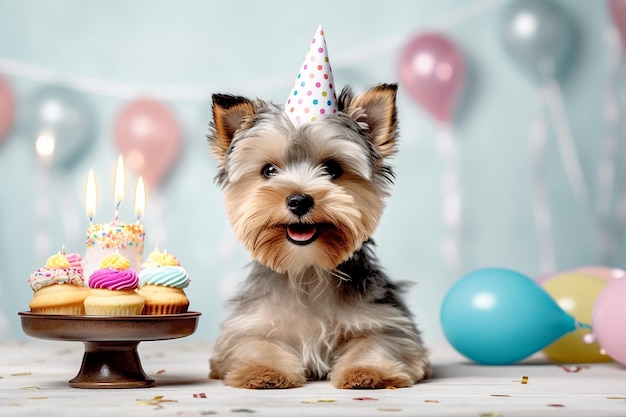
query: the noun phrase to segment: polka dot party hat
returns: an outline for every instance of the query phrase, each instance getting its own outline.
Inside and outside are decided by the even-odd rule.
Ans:
[[[284,110],[295,126],[309,122],[313,122],[325,115],[337,113],[337,102],[332,71],[329,60],[322,26],[320,24],[316,31],[304,61],[285,104]]]

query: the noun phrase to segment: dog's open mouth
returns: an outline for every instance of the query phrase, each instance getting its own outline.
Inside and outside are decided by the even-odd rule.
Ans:
[[[286,235],[288,240],[293,243],[297,245],[306,245],[316,240],[319,234],[319,229],[318,225],[310,224],[297,223],[295,224],[291,224],[286,226]]]

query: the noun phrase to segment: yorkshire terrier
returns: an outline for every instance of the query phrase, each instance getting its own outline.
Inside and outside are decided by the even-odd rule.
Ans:
[[[226,212],[237,237],[252,255],[251,272],[239,293],[233,299],[234,311],[223,323],[210,362],[210,378],[223,379],[227,386],[249,388],[288,388],[301,386],[308,380],[328,379],[336,388],[362,388],[408,387],[431,375],[427,349],[402,297],[406,284],[391,281],[378,264],[371,238],[382,214],[394,175],[386,160],[397,152],[396,84],[380,84],[357,96],[346,86],[337,99],[338,111],[311,123],[294,126],[281,107],[269,102],[222,94],[213,94],[211,131],[207,138],[218,164],[216,182],[224,191]]]

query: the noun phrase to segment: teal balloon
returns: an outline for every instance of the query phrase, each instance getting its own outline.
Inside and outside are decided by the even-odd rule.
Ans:
[[[25,134],[34,144],[40,134],[44,131],[53,134],[55,141],[55,146],[51,162],[54,167],[63,168],[71,168],[87,151],[96,140],[96,117],[90,102],[81,94],[67,87],[52,85],[54,86],[45,86],[34,91],[26,100],[22,114],[22,124]]]
[[[459,353],[478,363],[492,365],[503,365],[515,363],[537,352],[562,336],[577,329],[578,325],[573,317],[561,309],[546,291],[532,279],[522,274],[508,269],[492,268],[474,271],[460,278],[448,291],[443,302],[441,312],[441,323],[446,338]]]
[[[511,57],[533,81],[540,83],[550,79],[556,79],[563,75],[571,65],[575,54],[578,35],[577,24],[567,11],[551,0],[519,0],[510,2],[504,12],[501,27],[501,38],[505,49]]]

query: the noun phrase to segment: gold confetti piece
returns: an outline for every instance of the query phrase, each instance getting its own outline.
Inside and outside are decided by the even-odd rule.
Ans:
[[[371,397],[355,397],[357,398],[353,398],[353,400],[362,401],[378,401],[378,399]]]
[[[377,408],[378,411],[391,412],[402,411],[402,408],[398,408],[386,407],[384,408]]]
[[[21,388],[22,389],[38,390],[41,389],[40,387],[36,386],[26,386]]]
[[[177,400],[170,400],[164,399],[163,395],[159,395],[157,396],[156,396],[151,399],[137,399],[136,401],[138,405],[143,406],[156,406],[155,410],[156,409],[160,409],[164,408],[161,403],[178,402]]]
[[[22,372],[20,373],[14,373],[10,375],[12,376],[28,376],[33,374],[30,372]]]
[[[307,400],[303,400],[300,402],[304,404],[323,403],[329,403],[336,402],[336,400],[332,399],[308,399]]]
[[[33,400],[37,400],[48,399],[48,397],[46,396],[39,396],[35,397],[28,397],[28,399]]]
[[[159,370],[156,372],[156,375],[159,375],[165,372],[167,372],[163,369]]]
[[[546,406],[553,407],[566,407],[562,404],[549,404]]]
[[[529,377],[527,376],[522,376],[521,384],[528,384],[528,381]]]
[[[496,397],[511,397],[510,395],[506,394],[492,394],[489,396]]]
[[[626,397],[606,397],[606,399],[615,400],[626,400]]]
[[[490,412],[492,413],[483,413],[478,416],[482,417],[501,417],[501,414],[494,412]]]
[[[232,409],[231,412],[238,413],[255,413],[255,411],[251,409],[247,409],[243,408],[245,409]]]
[[[398,388],[394,386],[388,386],[384,388],[387,388],[385,389],[392,390],[397,390]]]
[[[429,403],[439,403],[439,401],[437,400],[430,400],[426,399],[428,400],[424,400],[424,402]]]

